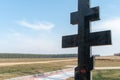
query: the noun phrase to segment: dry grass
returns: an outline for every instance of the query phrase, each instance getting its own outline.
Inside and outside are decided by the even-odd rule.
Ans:
[[[120,80],[120,70],[102,70],[96,71],[97,70],[93,71],[93,78],[92,76],[93,80]],[[70,78],[66,79],[68,80],[74,80],[74,77]]]
[[[40,64],[38,63],[34,64],[30,64],[18,65],[12,66],[0,67],[0,80],[7,79],[7,78],[11,78],[21,76],[33,74],[46,72],[58,70],[65,68],[66,68],[65,66],[71,65],[75,65],[77,64],[77,60],[75,60],[73,61],[58,62],[52,63]],[[100,57],[97,57],[95,62],[95,66],[99,66],[97,67],[103,66],[101,67],[108,66],[120,66],[120,56],[119,58],[117,57],[118,58],[114,57],[108,57],[110,58],[106,57],[107,58],[103,57],[104,58]],[[47,61],[62,60],[68,60],[66,57],[65,59],[61,58],[63,59],[59,58],[58,59],[52,58],[53,59],[48,58],[38,59],[40,58],[36,59],[31,58],[33,59],[0,59],[0,63],[6,63],[10,62],[8,63],[15,62],[32,62],[43,61]],[[114,74],[116,75],[120,75],[120,74]],[[74,79],[70,79],[68,80],[72,80]]]
[[[70,77],[72,78],[65,79],[68,80],[74,80],[74,77]]]
[[[93,71],[93,76],[94,74],[93,79],[94,80],[120,80],[120,70],[103,70],[99,71]],[[120,56],[106,56],[104,57],[96,57],[95,64],[96,67],[117,67],[115,66],[120,67]],[[72,78],[66,79],[69,80],[74,80],[73,76]]]
[[[120,66],[120,56],[107,56],[109,57],[105,56],[107,57],[96,57],[95,66],[98,67],[109,67],[107,66],[112,67]]]
[[[113,67],[120,66],[120,61],[115,61],[111,60],[113,61],[109,60],[96,60],[95,65],[97,67]]]
[[[15,77],[28,75],[32,74],[36,74],[41,73],[52,71],[59,70],[66,68],[65,66],[72,64],[70,65],[76,65],[76,62],[78,61],[74,60],[73,61],[69,61],[59,62],[52,63],[40,64],[36,63],[38,64],[30,64],[18,65],[12,66],[0,67],[0,80],[11,78]],[[49,59],[46,60],[51,61]],[[57,58],[56,60],[58,60]]]

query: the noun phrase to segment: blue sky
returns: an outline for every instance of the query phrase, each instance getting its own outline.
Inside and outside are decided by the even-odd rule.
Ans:
[[[0,0],[0,52],[3,53],[8,53],[6,52],[15,53],[36,53],[40,54],[49,53],[57,53],[55,54],[62,53],[77,53],[77,48],[73,48],[63,49],[61,48],[61,44],[62,36],[76,34],[77,32],[77,25],[71,25],[70,22],[70,13],[73,12],[77,11],[77,0]],[[99,6],[100,8],[100,15],[101,19],[100,21],[96,21],[91,23],[91,32],[107,30],[111,30],[112,32],[112,41],[113,45],[107,46],[100,46],[92,47],[92,52],[93,54],[110,55],[120,52],[120,43],[119,45],[120,40],[119,36],[120,32],[120,8],[119,10],[120,4],[120,0],[114,0],[116,1],[110,0],[91,0],[91,7]]]

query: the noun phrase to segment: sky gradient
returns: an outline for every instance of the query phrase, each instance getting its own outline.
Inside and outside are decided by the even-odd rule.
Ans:
[[[53,54],[76,53],[77,53],[77,48],[72,48],[62,49],[61,46],[62,36],[76,34],[77,32],[77,25],[71,25],[70,22],[70,13],[73,12],[77,11],[77,0],[0,0],[0,53],[29,53],[46,54],[50,53]],[[96,21],[91,23],[91,32],[110,30],[112,31],[112,45],[108,46],[100,46],[92,47],[92,53],[94,54],[107,55],[111,55],[115,53],[119,53],[120,51],[120,36],[119,38],[120,32],[120,5],[120,0],[91,0],[91,7],[94,7],[99,6],[100,8],[100,16],[101,20],[100,21]]]

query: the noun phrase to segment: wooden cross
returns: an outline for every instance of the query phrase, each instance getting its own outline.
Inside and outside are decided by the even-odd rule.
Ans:
[[[90,22],[93,21],[99,20],[99,7],[90,8],[89,1],[90,0],[78,0],[78,11],[76,12],[71,13],[71,18],[70,23],[74,25],[78,24],[78,34],[65,36],[62,37],[62,48],[77,47],[78,47],[78,67],[75,68],[75,80],[91,80],[91,72],[89,72],[93,69],[94,63],[93,65],[94,60],[92,59],[94,59],[91,55],[91,49],[90,51],[91,46],[108,45],[111,44],[111,33],[110,31],[106,31],[90,33]]]

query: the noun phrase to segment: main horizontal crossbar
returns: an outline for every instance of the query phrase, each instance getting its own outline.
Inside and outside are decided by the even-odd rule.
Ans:
[[[86,39],[86,43],[87,43],[91,46],[95,46],[106,45],[110,45],[111,43],[111,31],[100,31],[102,32],[98,32],[90,33],[89,37]],[[78,35],[70,35],[68,36],[63,36],[62,39],[62,48],[76,47],[78,47],[78,41],[79,43]]]

